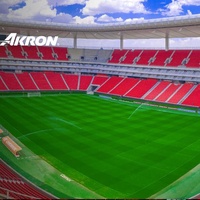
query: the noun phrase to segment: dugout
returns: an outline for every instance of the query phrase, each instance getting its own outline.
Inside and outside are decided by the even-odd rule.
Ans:
[[[13,154],[17,157],[19,157],[19,151],[20,151],[23,149],[13,141],[9,136],[6,136],[2,138],[2,142]]]

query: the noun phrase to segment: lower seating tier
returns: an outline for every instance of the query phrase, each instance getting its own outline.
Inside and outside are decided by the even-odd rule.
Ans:
[[[70,74],[55,72],[23,72],[19,73],[9,72],[0,71],[0,92],[19,91],[51,91],[55,90],[64,91],[70,90],[69,91],[77,90],[75,91],[86,91],[94,85],[94,92],[130,98],[139,99],[143,99],[149,101],[154,101],[175,104],[179,104],[191,106],[200,106],[200,100],[199,96],[200,88],[200,84],[188,83],[175,83],[168,81],[160,81],[156,79],[143,79],[128,77],[111,76],[103,75]]]

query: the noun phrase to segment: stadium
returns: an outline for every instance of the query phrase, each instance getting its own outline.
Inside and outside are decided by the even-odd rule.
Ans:
[[[170,49],[169,38],[200,37],[200,15],[167,18],[147,20],[134,23],[126,23],[87,25],[66,25],[44,22],[33,22],[5,20],[0,19],[1,31],[0,62],[0,122],[1,154],[0,165],[0,194],[2,198],[30,199],[47,198],[91,198],[95,199],[104,198],[198,198],[200,191],[200,142],[199,138],[200,118],[200,49]],[[16,33],[20,36],[50,36],[73,40],[73,47],[47,46],[41,45],[37,46],[15,45],[4,44],[9,33]],[[156,39],[161,38],[165,40],[165,46],[161,49],[124,49],[124,40],[131,39]],[[119,40],[119,48],[105,49],[100,47],[95,49],[83,48],[78,48],[78,42],[79,38],[84,39]]]

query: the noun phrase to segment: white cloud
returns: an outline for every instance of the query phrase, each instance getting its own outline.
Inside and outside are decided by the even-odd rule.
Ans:
[[[200,6],[200,0],[172,0],[172,2],[166,5],[165,8],[166,9],[161,9],[157,10],[160,11],[162,15],[167,16],[176,16],[181,14],[182,12],[183,14],[183,7],[186,6]],[[192,14],[192,13],[187,11],[187,14]]]
[[[92,16],[88,16],[84,18],[78,17],[80,16],[76,16],[72,18],[74,19],[76,24],[95,24],[95,20],[96,18]]]
[[[86,3],[85,7],[82,9],[82,13],[85,15],[93,15],[107,13],[120,13],[118,12],[127,13],[149,13],[146,9],[143,3],[147,0],[87,0]]]
[[[179,0],[178,1],[174,0],[171,0],[173,1],[169,4],[165,6],[165,9],[159,9],[159,11],[160,11],[162,15],[167,16],[175,16],[180,15],[183,11],[182,5],[179,1]]]
[[[50,6],[53,6],[51,5],[56,6],[64,6],[62,5],[68,6],[66,5],[81,4],[81,5],[85,4],[86,0],[48,0]]]
[[[16,5],[23,2],[25,0],[1,0],[0,5],[1,3],[0,9],[0,13],[3,14],[8,14],[9,12],[9,7],[12,6]]]
[[[105,14],[101,16],[97,19],[97,22],[107,22],[105,23],[114,22],[121,22],[124,20],[120,17],[118,18],[114,18],[110,16],[109,16],[106,14]]]
[[[53,22],[62,23],[71,23],[75,22],[75,21],[71,15],[64,13],[60,13],[58,14],[50,20]]]
[[[49,21],[63,23],[71,23],[75,22],[75,21],[71,15],[65,13],[61,13],[57,14],[56,8],[52,8],[52,6],[50,6],[48,0],[23,0],[25,1],[19,0],[6,0],[8,1],[3,0],[3,4],[6,12],[0,12],[0,17],[9,19],[13,19],[18,20],[16,19],[42,21]],[[13,6],[24,1],[26,4],[25,6],[16,10],[9,9],[10,6]]]
[[[187,10],[187,13],[188,15],[192,15],[192,12],[189,10]]]
[[[140,22],[146,20],[142,17],[140,18],[129,18],[124,21],[125,22],[131,23],[134,22]]]
[[[7,18],[11,19],[15,19],[40,20],[45,21],[48,19],[46,18],[51,18],[56,16],[56,11],[55,9],[51,9],[48,4],[47,0],[42,0],[38,1],[32,0],[26,0],[25,2],[26,4],[27,5],[19,9],[15,10],[9,9],[9,13],[7,14]]]
[[[190,48],[188,49],[194,48],[198,48],[199,50],[200,37],[196,37],[198,38],[184,38],[170,39],[170,48],[177,48],[181,49],[182,48],[187,48],[185,49]]]

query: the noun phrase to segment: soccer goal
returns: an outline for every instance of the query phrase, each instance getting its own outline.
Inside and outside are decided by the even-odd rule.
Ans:
[[[87,90],[87,94],[94,94],[94,92],[100,87],[97,85],[90,85]]]
[[[27,92],[27,97],[40,97],[41,95],[41,93],[39,92],[29,92],[28,94]]]

